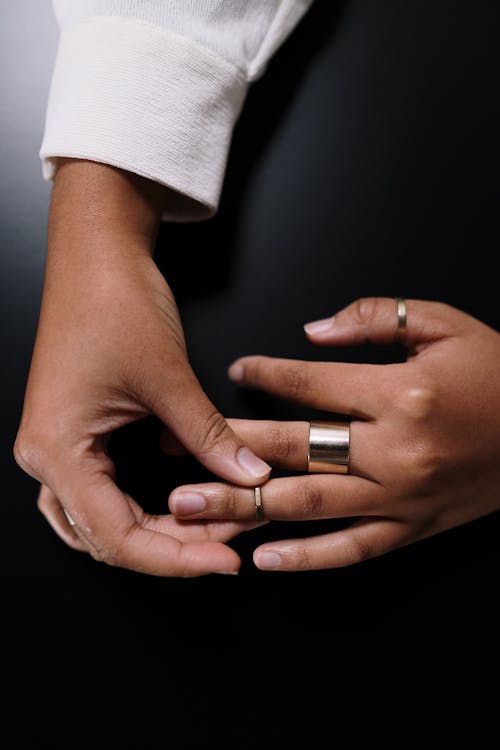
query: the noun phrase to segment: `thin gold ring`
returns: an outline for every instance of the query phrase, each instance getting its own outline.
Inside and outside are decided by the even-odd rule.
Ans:
[[[256,521],[260,522],[264,520],[264,513],[262,503],[262,494],[260,486],[256,486],[254,489],[255,509]]]
[[[396,300],[397,317],[397,340],[401,345],[405,346],[407,337],[407,310],[406,299],[398,297],[394,299]]]

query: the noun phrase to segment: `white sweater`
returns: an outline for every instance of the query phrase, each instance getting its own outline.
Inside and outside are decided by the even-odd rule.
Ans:
[[[180,195],[177,205],[165,208],[163,219],[173,221],[194,221],[209,218],[217,211],[234,124],[240,114],[249,85],[262,75],[270,58],[312,4],[313,0],[54,0],[54,8],[61,32],[48,103],[44,136],[40,151],[44,178],[53,180],[59,156],[88,159],[109,164],[133,172],[170,187]]]

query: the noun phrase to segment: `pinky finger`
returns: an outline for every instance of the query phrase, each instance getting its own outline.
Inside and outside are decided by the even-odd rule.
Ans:
[[[283,540],[262,545],[254,551],[254,563],[259,569],[269,571],[296,571],[317,570],[344,567],[376,557],[409,543],[410,539],[407,526],[401,522],[383,518],[363,518],[347,528],[337,532],[300,539]]]
[[[84,544],[70,524],[62,506],[53,492],[46,485],[41,485],[37,503],[39,509],[58,536],[69,546],[78,551],[89,552],[88,548]]]

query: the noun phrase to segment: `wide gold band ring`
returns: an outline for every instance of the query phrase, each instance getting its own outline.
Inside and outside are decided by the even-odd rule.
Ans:
[[[345,474],[349,472],[350,422],[330,421],[319,421],[317,422],[310,422],[308,464],[308,473],[336,473]]]

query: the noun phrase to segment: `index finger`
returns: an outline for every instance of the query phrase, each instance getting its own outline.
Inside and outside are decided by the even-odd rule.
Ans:
[[[250,356],[239,359],[231,365],[228,374],[231,379],[241,385],[261,390],[313,408],[350,415],[364,419],[372,419],[381,412],[381,401],[385,401],[385,382],[387,378],[387,366],[383,365],[340,363],[334,362],[316,362],[258,356]]]

